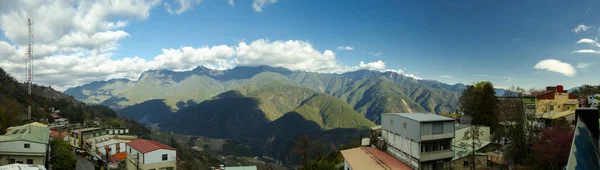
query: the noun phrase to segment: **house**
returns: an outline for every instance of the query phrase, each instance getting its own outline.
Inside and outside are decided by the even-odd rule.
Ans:
[[[0,166],[0,170],[45,170],[47,169],[43,166],[41,165],[34,165],[22,164],[14,163],[16,164],[12,164]]]
[[[127,156],[126,165],[127,169],[132,170],[139,168],[141,170],[150,170],[154,169],[159,170],[176,170],[176,150],[173,148],[158,142],[154,141],[147,140],[141,139],[137,139],[133,141],[126,144],[127,150]]]
[[[111,157],[110,156],[114,155],[118,153],[122,153],[126,152],[126,143],[130,142],[134,139],[128,139],[130,140],[124,139],[120,139],[116,138],[118,139],[111,139],[104,141],[95,144],[95,153],[99,155],[103,160],[107,160]]]
[[[575,122],[574,116],[575,110],[579,105],[578,97],[574,95],[569,93],[564,89],[562,85],[555,86],[551,86],[547,87],[546,91],[537,93],[531,95],[536,98],[536,112],[535,116],[540,119],[540,123],[546,126],[550,126],[551,122],[559,118],[564,118],[574,124]]]
[[[22,164],[46,165],[48,159],[47,158],[49,147],[48,145],[49,141],[49,128],[42,124],[36,122],[20,126],[9,127],[5,135],[0,136],[0,165],[4,165],[17,163]]]
[[[106,135],[115,135],[128,134],[129,130],[125,128],[106,128],[92,127],[88,127],[90,128],[86,128],[71,130],[70,132],[71,134],[69,143],[73,146],[79,148],[86,149],[92,145],[90,145],[86,146],[87,142],[86,144],[87,139],[101,136]]]
[[[451,145],[455,130],[454,119],[433,114],[417,113],[383,113],[381,122],[383,130],[382,137],[386,145],[387,152],[405,163],[415,169],[422,169],[426,170],[433,169],[443,169],[450,168],[452,159],[454,155]]]
[[[585,106],[593,108],[598,108],[600,101],[600,94],[591,94],[593,95],[589,95],[584,98],[586,99],[582,101],[587,101],[587,104],[586,102]]]
[[[68,139],[69,133],[67,132],[62,132],[54,131],[50,131],[49,136],[54,138],[61,139],[68,142],[70,140]]]
[[[488,154],[502,149],[499,144],[491,142],[490,127],[478,125],[477,128],[479,128],[480,136],[478,137],[480,145],[475,147],[475,162],[471,162],[473,161],[466,156],[471,154],[473,149],[468,147],[471,141],[464,140],[464,136],[470,129],[474,128],[474,125],[460,125],[455,127],[455,137],[453,140],[452,147],[455,153],[454,157],[452,158],[452,162],[453,168],[458,170],[465,169],[470,169],[473,163],[476,163],[476,167],[486,167],[487,165]]]
[[[255,166],[241,166],[227,167],[223,166],[219,168],[213,168],[216,170],[257,170],[257,167]]]
[[[413,169],[397,159],[393,156],[383,151],[376,148],[370,147],[358,147],[356,148],[342,150],[341,153],[344,159],[344,170],[385,170],[389,169],[398,170],[408,170]],[[224,168],[227,170],[229,168]]]

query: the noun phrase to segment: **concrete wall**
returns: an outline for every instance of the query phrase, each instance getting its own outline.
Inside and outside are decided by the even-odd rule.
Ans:
[[[174,160],[172,161],[159,162],[155,163],[147,164],[143,165],[143,169],[146,170],[153,169],[160,170],[164,170],[169,167],[173,168],[173,170],[176,170],[176,161]]]
[[[127,154],[127,158],[132,160],[134,163],[136,160],[135,161],[136,157],[138,158],[136,159],[138,159],[140,164],[144,164],[143,160],[144,154],[131,147],[129,145],[125,145],[127,146],[126,148]],[[138,153],[139,153],[139,157],[138,157],[137,157]]]
[[[27,153],[31,153],[44,154],[46,153],[47,145],[45,144],[36,143],[25,141],[11,141],[9,142],[4,142],[0,143],[0,152],[6,152]],[[29,144],[31,148],[24,148],[24,144]]]
[[[15,162],[19,162],[20,160],[23,164],[27,164],[27,159],[31,159],[33,160],[33,164],[38,165],[45,165],[45,156],[32,156],[14,155],[0,155],[0,166],[9,164],[9,160],[11,159],[15,159]]]
[[[426,122],[421,124],[421,135],[433,135],[433,125],[438,123],[442,123],[443,129],[443,133],[453,133],[454,131],[454,122],[450,121],[446,121],[448,122]]]
[[[175,161],[176,159],[176,151],[163,149],[159,149],[159,150],[152,151],[144,154],[144,164],[161,163],[159,162]],[[163,154],[167,154],[167,160],[165,161],[162,160],[162,156]]]
[[[414,120],[391,114],[383,114],[381,124],[382,124],[382,128],[386,130],[397,134],[401,134],[409,139],[414,140],[412,141],[420,142],[421,138],[420,140],[421,132],[420,123]],[[404,128],[404,124],[406,124],[406,128]]]
[[[110,154],[113,155],[117,153],[123,152],[124,152],[128,151],[126,147],[126,143],[117,143],[115,144],[107,145],[111,150]],[[97,151],[101,153],[102,155],[106,155],[106,151],[104,147],[99,147],[101,148],[97,148]],[[117,152],[117,145],[120,145],[120,150]]]

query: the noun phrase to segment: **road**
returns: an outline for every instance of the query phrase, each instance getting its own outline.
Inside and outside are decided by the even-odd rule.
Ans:
[[[85,158],[78,155],[75,155],[75,156],[77,160],[76,166],[76,170],[94,170],[94,166],[92,162],[86,159]]]

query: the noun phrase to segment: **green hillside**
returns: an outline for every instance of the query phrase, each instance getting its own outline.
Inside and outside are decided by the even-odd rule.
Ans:
[[[375,126],[375,124],[364,117],[355,111],[349,105],[342,101],[330,95],[324,94],[318,94],[305,101],[301,106],[300,106],[293,110],[305,119],[317,123],[322,129],[327,130],[338,128],[345,128],[368,127]]]
[[[173,111],[210,99],[226,91],[237,90],[244,96],[263,99],[259,107],[270,121],[277,119],[285,113],[299,106],[300,102],[317,93],[324,93],[332,95],[346,102],[353,109],[370,120],[379,122],[380,114],[386,112],[420,112],[447,113],[456,111],[461,88],[465,85],[459,84],[451,85],[430,80],[417,80],[397,73],[362,70],[340,74],[328,74],[297,71],[293,72],[286,69],[263,66],[256,67],[238,67],[228,70],[213,70],[203,67],[199,67],[193,70],[180,72],[167,70],[152,70],[144,72],[137,81],[118,79],[91,83],[66,90],[64,92],[88,103],[98,103],[117,109],[123,109],[130,106],[139,105],[146,101],[153,100],[162,100]],[[135,109],[128,109],[128,111],[120,111],[122,116]],[[306,88],[289,88],[283,85],[297,86]],[[133,117],[145,117],[143,116],[129,116]]]

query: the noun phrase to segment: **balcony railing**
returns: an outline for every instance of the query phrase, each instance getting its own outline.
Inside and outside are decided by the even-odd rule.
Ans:
[[[446,150],[438,151],[427,152],[424,152],[420,153],[420,160],[421,162],[426,161],[442,159],[449,158],[453,158],[454,156],[454,151],[450,149]]]
[[[424,135],[421,136],[421,141],[435,140],[439,139],[454,138],[455,133],[444,133],[440,134]]]

